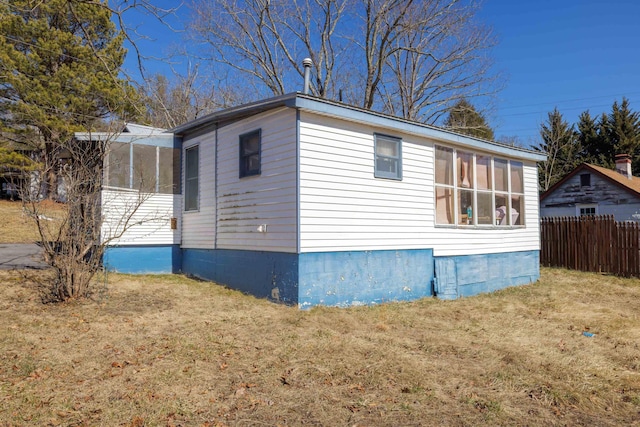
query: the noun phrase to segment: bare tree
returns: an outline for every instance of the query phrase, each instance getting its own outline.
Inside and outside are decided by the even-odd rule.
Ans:
[[[452,104],[466,98],[481,98],[496,92],[497,75],[489,74],[492,63],[486,52],[496,44],[489,29],[475,23],[474,18],[478,8],[477,4],[447,0],[433,0],[424,2],[416,2],[397,13],[402,13],[404,18],[401,22],[402,29],[385,54],[389,77],[381,82],[380,94],[386,110],[409,119],[431,123],[436,122],[448,111]]]
[[[61,163],[59,170],[63,196],[69,201],[51,213],[47,203],[43,203],[39,188],[27,184],[22,190],[25,211],[34,219],[40,236],[46,262],[53,268],[53,279],[44,286],[46,301],[62,301],[90,296],[96,287],[95,275],[101,270],[105,251],[109,245],[116,243],[134,229],[142,225],[151,232],[166,227],[173,213],[163,209],[155,202],[144,205],[155,196],[155,160],[151,174],[145,172],[142,167],[134,171],[137,188],[109,191],[104,180],[105,159],[109,156],[113,143],[120,129],[113,127],[114,131],[95,133],[87,132],[88,138],[73,139],[62,144],[58,157]],[[128,163],[122,169],[129,173]]]
[[[219,69],[232,69],[243,79],[255,85],[255,99],[268,94],[278,95],[300,88],[300,78],[303,74],[301,59],[308,56],[313,60],[315,77],[311,90],[314,95],[431,123],[437,122],[450,105],[460,98],[484,97],[495,92],[495,76],[490,73],[488,52],[495,43],[490,30],[476,23],[477,3],[456,0],[257,0],[208,0],[189,3],[195,15],[190,29],[193,37],[203,44],[208,59],[216,61]]]
[[[301,60],[308,56],[312,59],[316,79],[312,83],[311,92],[322,97],[335,95],[334,74],[337,57],[344,48],[336,33],[349,0],[301,0],[291,1],[251,0],[239,3],[233,0],[218,0],[206,2],[191,2],[194,13],[191,29],[196,38],[207,46],[210,53],[208,58],[242,74],[242,78],[249,77],[273,95],[283,94],[290,90],[291,82],[298,82],[304,71]],[[264,94],[264,90],[259,90],[259,95]]]
[[[210,77],[202,77],[195,66],[188,70],[186,75],[174,74],[172,81],[163,75],[157,74],[147,79],[145,86],[140,89],[141,93],[140,97],[144,105],[145,110],[144,119],[150,125],[161,128],[169,129],[219,109],[229,107],[241,102],[243,93],[240,87],[237,91],[232,91],[215,81]]]

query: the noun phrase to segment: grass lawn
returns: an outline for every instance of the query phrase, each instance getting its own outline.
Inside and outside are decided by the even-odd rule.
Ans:
[[[21,272],[0,272],[0,426],[44,425],[85,426],[239,426],[313,425],[317,426],[484,425],[599,425],[640,425],[640,280],[617,278],[545,268],[537,284],[454,301],[428,300],[349,309],[321,308],[304,311],[260,300],[208,283],[177,276],[109,276],[108,292],[95,300],[56,305],[42,305],[34,284]]]
[[[0,200],[0,243],[33,243],[41,240],[40,236],[37,230],[35,220],[27,214],[21,201]],[[53,230],[59,223],[59,219],[63,217],[64,213],[64,205],[50,201],[44,201],[36,204],[36,208],[43,217],[42,225]]]

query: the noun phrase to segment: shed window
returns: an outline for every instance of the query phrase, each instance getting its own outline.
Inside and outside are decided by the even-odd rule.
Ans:
[[[375,155],[374,177],[383,178],[402,180],[401,144],[401,139],[393,137],[377,134],[374,135]]]
[[[240,159],[239,174],[240,178],[248,176],[259,175],[261,172],[261,130],[257,130],[240,136]]]
[[[594,216],[598,214],[597,209],[597,205],[593,204],[591,205],[577,205],[577,214],[580,216]]]
[[[503,159],[445,147],[435,146],[434,158],[435,164],[435,191],[436,225],[471,226],[524,226],[524,190],[523,163],[518,161]]]
[[[184,198],[185,204],[185,211],[198,210],[199,161],[199,147],[196,146],[186,149],[185,154],[185,194]]]
[[[580,175],[580,185],[583,187],[587,186],[591,186],[591,174],[587,173]]]

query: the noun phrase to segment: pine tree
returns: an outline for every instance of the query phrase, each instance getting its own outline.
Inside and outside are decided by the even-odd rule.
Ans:
[[[621,103],[614,102],[611,113],[608,118],[607,135],[609,141],[609,145],[613,147],[612,159],[614,159],[616,154],[629,154],[632,159],[632,164],[633,170],[638,171],[640,166],[640,113],[631,111],[628,99],[624,98]]]
[[[605,166],[608,162],[610,153],[606,146],[606,139],[602,135],[602,120],[598,121],[591,116],[588,110],[580,114],[577,126],[578,139],[580,150],[578,154],[580,162],[586,162]]]
[[[464,134],[488,140],[494,140],[494,133],[487,123],[485,117],[475,109],[476,108],[464,98],[455,103],[451,108],[447,117],[444,123],[445,126],[453,131]]]
[[[565,121],[561,113],[556,109],[552,112],[548,113],[548,118],[546,122],[541,125],[540,134],[542,142],[533,148],[547,155],[547,160],[538,164],[539,175],[539,186],[541,191],[546,191],[566,174],[570,172],[579,162],[575,155],[580,151],[578,143],[578,136],[574,129],[574,126]]]
[[[30,143],[43,150],[49,183],[55,191],[57,156],[75,131],[85,131],[94,127],[102,120],[135,115],[132,99],[135,93],[127,83],[118,77],[126,52],[123,46],[123,35],[118,33],[111,19],[111,12],[104,3],[55,0],[40,2],[29,0],[9,0],[0,2],[0,110],[4,120],[2,132],[16,135],[26,131],[32,131]],[[38,139],[33,140],[33,129]]]

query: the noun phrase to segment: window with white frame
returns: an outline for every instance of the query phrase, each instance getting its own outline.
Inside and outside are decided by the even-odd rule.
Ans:
[[[402,150],[400,138],[393,137],[379,134],[374,134],[374,147],[375,155],[374,176],[377,178],[384,178],[402,180],[402,165],[401,156]]]
[[[185,183],[184,206],[184,211],[198,210],[199,175],[199,147],[198,145],[185,149]]]
[[[436,224],[465,227],[474,226],[524,226],[524,198],[523,163],[449,147],[435,146],[435,192]]]
[[[597,204],[578,204],[580,205],[576,205],[576,212],[578,216],[595,216],[598,214],[597,209]]]

